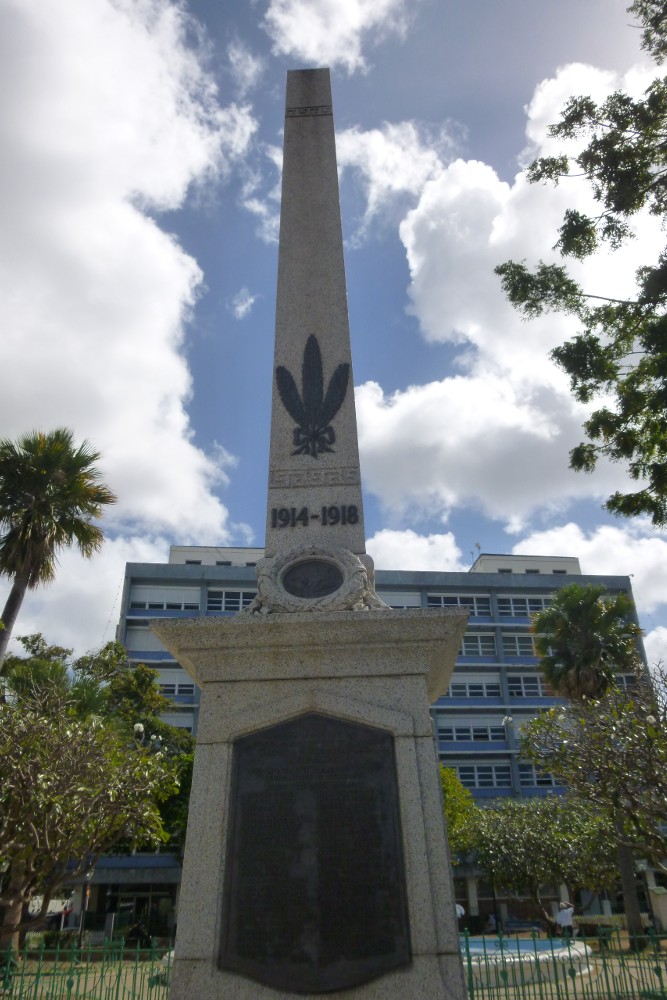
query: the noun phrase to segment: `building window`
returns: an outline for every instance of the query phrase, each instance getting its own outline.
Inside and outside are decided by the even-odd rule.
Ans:
[[[506,656],[517,657],[534,657],[535,655],[533,636],[529,634],[509,634],[503,633],[502,637],[503,651]]]
[[[429,608],[434,607],[462,607],[469,611],[472,615],[490,617],[491,613],[490,597],[476,595],[427,594],[427,605]]]
[[[552,603],[552,598],[547,596],[524,596],[520,597],[500,596],[497,599],[498,613],[500,617],[517,617],[528,618],[533,614],[541,612]]]
[[[202,561],[200,560],[190,560],[186,559],[185,562],[186,565],[202,565]]]
[[[229,561],[216,561],[215,565],[220,566],[231,566],[233,562]]]
[[[173,697],[176,693],[176,685],[169,683],[159,684],[159,689],[161,694],[166,697]]]
[[[501,574],[508,575],[512,573],[512,572],[511,568],[499,568],[497,573]]]
[[[157,610],[186,610],[199,611],[199,598],[200,592],[198,587],[163,587],[133,586],[130,595],[130,610],[142,609]]]
[[[252,602],[256,595],[256,590],[251,590],[245,591],[209,590],[207,596],[207,611],[212,612],[237,612],[249,606]]]
[[[552,573],[558,575],[566,575],[567,570],[563,569],[554,569],[553,568]]]
[[[550,697],[552,693],[542,676],[539,674],[519,674],[517,675],[508,675],[508,690],[510,698],[521,698]]]
[[[438,726],[438,738],[445,742],[493,742],[504,741],[506,737],[504,726],[482,725],[457,725],[455,726]]]
[[[501,698],[501,687],[499,681],[473,680],[456,680],[451,683],[448,692],[448,697],[459,698]]]
[[[468,764],[455,766],[460,782],[468,789],[500,788],[510,788],[512,784],[510,766],[503,764]]]
[[[540,574],[540,570],[538,569],[533,568],[529,568],[525,570],[525,573],[528,574],[536,575]]]
[[[542,788],[547,787],[551,788],[561,786],[561,782],[550,773],[536,768],[532,763],[519,762],[519,778],[521,787],[538,787]]]
[[[496,644],[495,635],[491,632],[486,633],[465,633],[458,655],[469,656],[496,656]]]

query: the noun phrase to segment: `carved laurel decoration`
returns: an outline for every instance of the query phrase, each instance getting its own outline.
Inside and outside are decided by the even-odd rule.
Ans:
[[[388,610],[388,606],[375,593],[367,568],[357,555],[348,550],[333,546],[312,545],[297,548],[278,556],[261,560],[257,566],[258,595],[242,614],[262,614],[298,612],[351,611],[378,609]],[[281,582],[286,571],[301,561],[316,559],[333,562],[343,574],[343,584],[336,592],[322,597],[310,598],[297,597],[287,592]]]
[[[278,366],[276,370],[276,382],[280,398],[287,412],[298,425],[293,432],[294,455],[304,454],[317,458],[320,453],[334,451],[335,433],[331,423],[341,407],[346,395],[350,370],[349,362],[339,364],[332,375],[325,394],[321,351],[316,337],[310,334],[305,345],[302,367],[302,390],[300,394],[293,376],[285,366]]]

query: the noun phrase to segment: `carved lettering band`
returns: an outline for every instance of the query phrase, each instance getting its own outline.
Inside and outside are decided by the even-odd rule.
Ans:
[[[348,468],[296,470],[272,470],[269,475],[269,488],[287,489],[316,487],[321,486],[351,486],[358,485],[360,480],[358,470],[353,467]]]
[[[326,105],[324,106],[310,106],[291,108],[286,108],[286,117],[320,116],[332,116],[332,105]]]

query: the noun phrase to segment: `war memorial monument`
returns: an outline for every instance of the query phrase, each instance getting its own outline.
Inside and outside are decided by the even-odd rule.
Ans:
[[[461,609],[390,610],[375,594],[372,560],[366,555],[329,70],[288,72],[287,87],[265,557],[258,565],[258,595],[252,606],[234,618],[162,620],[153,625],[155,633],[202,689],[200,714],[170,1000],[284,1000],[335,992],[346,1000],[462,1000],[465,994],[437,762],[428,707],[447,687],[468,615]]]

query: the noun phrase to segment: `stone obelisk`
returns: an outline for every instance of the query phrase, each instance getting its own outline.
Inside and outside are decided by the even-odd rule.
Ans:
[[[270,449],[266,556],[272,556],[295,544],[329,542],[333,527],[336,543],[359,555],[365,552],[365,543],[340,210],[331,91],[328,71],[313,70],[287,73],[287,83],[274,366],[275,378]],[[294,507],[302,516],[295,529],[284,512]],[[337,509],[328,518],[326,507]]]
[[[375,595],[372,564],[365,547],[329,74],[326,69],[288,73],[272,418],[265,557],[258,565],[258,596],[251,607],[234,618],[156,621],[154,631],[201,688],[202,694],[170,1000],[310,1000],[333,991],[347,1000],[462,1000],[465,995],[440,786],[428,705],[446,689],[468,615],[459,609],[390,610]]]

